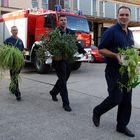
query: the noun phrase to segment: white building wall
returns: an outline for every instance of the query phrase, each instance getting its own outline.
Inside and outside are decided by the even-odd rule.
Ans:
[[[27,45],[27,18],[23,18],[21,19],[9,20],[4,22],[0,22],[0,29],[1,33],[0,40],[0,44],[4,42],[5,39],[11,36],[11,27],[15,25],[16,26],[18,27],[18,34],[19,38],[21,38],[26,49]]]
[[[31,6],[32,0],[9,0],[9,7],[15,7],[25,9],[31,8]]]
[[[2,35],[1,33],[0,38],[0,44],[4,43],[3,42],[3,35],[4,37],[3,30],[3,23],[0,23],[0,27]]]

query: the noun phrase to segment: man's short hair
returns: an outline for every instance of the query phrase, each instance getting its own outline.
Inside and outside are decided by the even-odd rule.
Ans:
[[[15,25],[11,27],[11,31],[15,29],[15,28],[18,29],[17,26],[16,27]]]
[[[131,9],[129,7],[125,6],[120,6],[122,7],[119,7],[117,11],[117,15],[118,15],[120,10],[123,9],[128,9],[130,12],[131,14]]]
[[[66,17],[66,15],[62,14],[61,13],[58,17],[58,21],[61,17]]]

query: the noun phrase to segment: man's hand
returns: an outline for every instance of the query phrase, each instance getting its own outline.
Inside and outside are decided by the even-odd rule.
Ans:
[[[118,54],[116,54],[116,58],[117,58],[119,64],[122,65],[123,63],[120,55]]]

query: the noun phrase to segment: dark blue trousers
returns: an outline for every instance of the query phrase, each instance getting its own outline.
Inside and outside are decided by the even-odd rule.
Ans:
[[[56,73],[58,77],[58,79],[55,84],[52,90],[51,91],[52,94],[54,95],[58,95],[60,92],[60,94],[62,98],[63,105],[69,105],[68,93],[67,86],[67,81],[70,75],[71,71],[71,66],[69,62],[70,61],[64,60],[60,60],[62,61],[55,61],[53,65],[55,66],[53,66],[55,69]]]
[[[121,129],[124,129],[129,122],[131,114],[131,104],[132,90],[128,90],[125,88],[121,88],[119,82],[120,84],[120,82],[124,84],[127,83],[128,79],[128,75],[126,72],[122,77],[119,73],[119,68],[111,67],[113,66],[107,66],[105,71],[105,75],[108,87],[108,92],[109,94],[107,98],[100,104],[94,108],[94,112],[98,115],[100,116],[102,115],[114,107],[118,105],[117,120],[117,127]]]

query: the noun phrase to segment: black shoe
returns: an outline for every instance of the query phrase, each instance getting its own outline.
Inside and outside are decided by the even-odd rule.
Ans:
[[[17,102],[18,101],[21,101],[21,97],[19,96],[20,97],[16,97]]]
[[[72,110],[70,106],[68,105],[63,105],[64,110],[68,112],[71,112]]]
[[[50,94],[52,97],[53,102],[54,101],[58,101],[58,99],[55,94],[54,96],[50,90]]]
[[[21,93],[18,91],[19,92],[15,92],[16,99],[17,101],[21,101]]]
[[[117,127],[116,131],[120,133],[122,133],[130,137],[135,137],[135,136],[127,127],[124,129],[118,129]]]
[[[96,115],[96,114],[93,110],[93,113],[92,120],[95,126],[98,127],[99,127],[100,123],[100,116]]]

